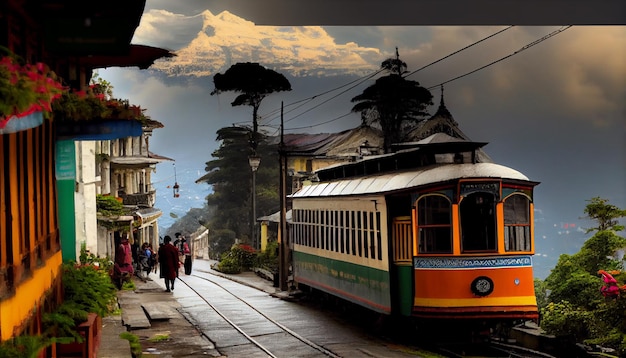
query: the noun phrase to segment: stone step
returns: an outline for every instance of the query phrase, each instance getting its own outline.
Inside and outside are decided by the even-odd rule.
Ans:
[[[178,316],[179,314],[175,308],[171,307],[171,303],[167,302],[159,303],[161,302],[153,302],[142,306],[146,313],[148,318],[152,321],[155,320],[167,320],[172,319]]]

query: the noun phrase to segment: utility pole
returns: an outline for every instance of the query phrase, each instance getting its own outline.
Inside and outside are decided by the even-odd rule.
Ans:
[[[283,104],[281,100],[281,130],[279,148],[280,172],[280,209],[281,213],[280,218],[280,225],[278,238],[279,240],[279,282],[280,290],[285,291],[289,289],[287,285],[289,270],[289,248],[286,217],[286,196],[287,158],[284,146],[284,132],[283,109]]]

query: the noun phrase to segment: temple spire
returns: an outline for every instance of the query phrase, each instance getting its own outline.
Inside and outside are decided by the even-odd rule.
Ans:
[[[444,98],[444,88],[442,84],[441,86],[441,91],[440,104],[434,116],[432,117],[436,117],[438,116],[447,118],[452,119],[452,115],[451,114],[448,110],[445,105]]]

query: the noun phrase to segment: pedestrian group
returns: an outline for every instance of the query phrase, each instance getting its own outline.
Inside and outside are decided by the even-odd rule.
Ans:
[[[165,279],[166,292],[170,292],[174,290],[176,277],[178,279],[180,266],[184,267],[184,271],[186,275],[191,274],[192,261],[190,249],[185,237],[179,233],[175,233],[176,240],[172,243],[172,238],[168,235],[164,236],[163,243],[159,245],[158,251],[154,251],[151,244],[147,243],[143,243],[140,247],[136,241],[132,246],[129,242],[128,235],[124,234],[120,239],[120,243],[116,250],[114,269],[114,278],[119,289],[124,281],[129,281],[133,274],[134,275],[145,281],[152,272],[157,273],[157,264],[158,262],[159,277]]]

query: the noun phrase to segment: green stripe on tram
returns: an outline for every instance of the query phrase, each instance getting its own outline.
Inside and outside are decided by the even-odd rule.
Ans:
[[[379,311],[387,311],[390,306],[390,295],[389,272],[383,270],[347,262],[295,251],[293,254],[296,273],[298,277],[318,283],[322,285],[321,289],[340,295],[350,301],[369,306]]]

